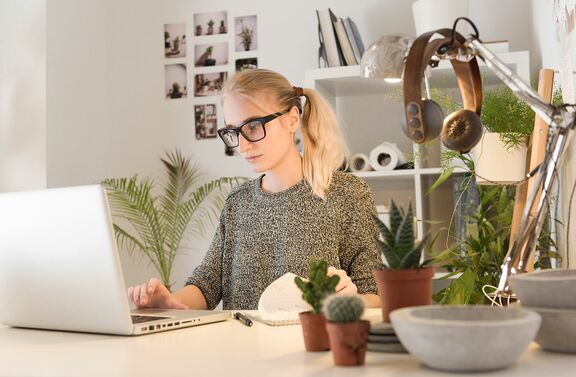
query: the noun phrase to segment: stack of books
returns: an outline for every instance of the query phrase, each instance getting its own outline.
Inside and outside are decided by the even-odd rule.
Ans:
[[[391,324],[383,322],[379,323],[371,324],[370,330],[368,335],[367,348],[368,351],[394,353],[407,353],[407,351],[398,339]]]
[[[319,67],[335,67],[359,64],[365,49],[359,32],[356,24],[348,17],[342,18],[338,17],[329,9],[316,10],[318,20],[319,42],[320,40],[319,55]]]

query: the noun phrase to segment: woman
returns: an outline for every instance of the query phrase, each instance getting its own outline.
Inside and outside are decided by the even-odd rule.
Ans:
[[[223,112],[227,126],[217,132],[228,148],[236,148],[260,177],[236,187],[226,200],[214,239],[203,261],[188,279],[184,288],[172,295],[156,278],[140,286],[130,287],[128,293],[134,304],[139,307],[214,309],[222,299],[224,309],[256,309],[260,295],[271,282],[288,272],[306,277],[309,258],[324,259],[330,264],[329,275],[339,275],[340,281],[335,290],[342,293],[362,293],[368,307],[378,307],[379,303],[372,271],[378,267],[379,257],[374,240],[377,233],[372,219],[375,209],[373,196],[367,184],[353,175],[337,171],[346,157],[347,150],[333,111],[321,96],[313,90],[292,87],[284,77],[272,71],[259,69],[243,71],[230,78],[224,85],[222,95]],[[304,139],[304,154],[300,156],[294,141],[294,134],[301,125]],[[301,97],[306,97],[305,105],[302,110]]]

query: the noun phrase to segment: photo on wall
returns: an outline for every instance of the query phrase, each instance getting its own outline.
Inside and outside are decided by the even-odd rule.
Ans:
[[[243,16],[235,18],[235,52],[244,51],[252,51],[257,50],[257,15],[252,15],[250,16]]]
[[[170,99],[187,98],[187,70],[185,64],[166,64],[165,67],[165,98]]]
[[[195,67],[211,66],[220,65],[224,65],[228,64],[228,45],[227,41],[222,43],[202,44],[195,45],[194,51]]]
[[[217,126],[217,115],[216,104],[207,104],[203,105],[195,105],[195,129],[196,139],[199,140],[210,138],[214,138],[218,135],[216,134]]]
[[[219,95],[221,91],[223,84],[227,77],[227,72],[217,72],[215,73],[211,73],[199,74],[195,75],[195,84],[194,95],[198,97],[211,96]]]
[[[214,35],[223,34],[227,34],[227,11],[221,11],[219,12],[199,13],[194,15],[194,25],[195,35],[198,36]]]
[[[242,71],[248,69],[257,69],[258,67],[258,62],[256,57],[252,58],[237,59],[235,65],[236,72]]]
[[[164,54],[166,58],[181,58],[186,57],[186,23],[172,23],[170,24],[164,24]]]

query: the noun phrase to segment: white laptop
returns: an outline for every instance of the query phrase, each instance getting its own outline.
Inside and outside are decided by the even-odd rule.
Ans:
[[[9,326],[124,335],[139,335],[226,320],[232,316],[229,311],[140,309],[131,313],[123,277],[106,194],[102,186],[94,185],[0,194],[0,322]]]

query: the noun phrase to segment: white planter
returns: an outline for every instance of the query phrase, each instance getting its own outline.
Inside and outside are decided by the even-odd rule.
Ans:
[[[486,132],[479,143],[473,148],[471,154],[475,164],[475,168],[477,176],[476,179],[477,184],[491,184],[494,182],[501,184],[512,184],[522,180],[525,176],[527,147],[525,145],[520,147],[507,149],[502,140],[501,142],[499,133],[490,133]]]
[[[459,17],[468,17],[469,13],[469,7],[468,0],[417,0],[412,5],[416,36],[418,36],[426,32],[443,28],[452,28],[454,21]],[[467,30],[464,22],[458,26],[458,31],[462,32]]]

